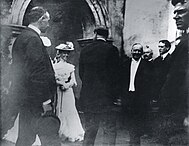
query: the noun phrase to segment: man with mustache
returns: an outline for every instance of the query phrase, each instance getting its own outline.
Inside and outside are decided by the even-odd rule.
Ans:
[[[123,113],[128,123],[130,139],[130,144],[131,146],[136,145],[140,145],[140,137],[145,134],[144,133],[146,128],[146,122],[147,112],[149,108],[150,103],[151,91],[151,87],[152,75],[150,70],[151,66],[150,62],[142,58],[143,51],[143,47],[140,43],[136,43],[132,45],[131,53],[132,57],[133,58],[125,58],[126,60],[123,59],[122,66],[122,97]]]
[[[147,61],[152,61],[153,63],[153,51],[147,44],[143,51],[143,57],[142,55],[143,59],[149,60]]]

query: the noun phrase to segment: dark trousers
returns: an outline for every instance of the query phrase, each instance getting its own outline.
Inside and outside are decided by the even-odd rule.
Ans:
[[[144,135],[146,127],[148,112],[148,106],[144,101],[145,100],[143,97],[143,101],[140,100],[141,98],[134,92],[128,92],[127,96],[126,97],[126,103],[127,104],[123,105],[123,112],[125,115],[126,121],[128,125],[128,129],[130,138],[130,145],[133,146],[139,146],[140,144],[140,138],[143,134]]]
[[[143,113],[138,113],[136,114],[131,116],[130,114],[128,121],[129,121],[128,125],[129,123],[129,127],[128,131],[129,129],[130,142],[129,142],[131,146],[139,146],[141,143],[140,139],[142,135],[144,135],[146,127],[146,115]]]
[[[99,128],[101,127],[103,131],[102,140],[102,145],[109,146],[114,146],[116,142],[116,137],[117,133],[116,128],[116,112],[112,111],[108,112],[102,113],[84,113],[85,123],[85,127],[86,129],[84,137],[83,146],[93,146],[95,142],[96,136]]]
[[[22,107],[20,110],[19,123],[18,140],[17,138],[16,146],[30,146],[35,142],[36,136],[38,133],[38,128],[39,130],[38,124],[38,120],[41,116],[41,114],[43,111],[42,107]],[[42,146],[60,146],[60,142],[58,140],[58,135],[54,136],[56,137],[50,136],[47,137],[39,135],[39,137],[42,143]],[[50,145],[46,145],[48,144],[47,140],[48,141],[52,143]],[[57,141],[54,141],[54,139],[57,139]],[[53,141],[54,143],[51,142]]]
[[[25,108],[27,107],[22,107],[20,108],[19,125],[18,138],[16,144],[16,146],[31,146],[35,141],[36,136],[37,132],[37,121],[40,117],[42,112],[42,107],[31,107]]]

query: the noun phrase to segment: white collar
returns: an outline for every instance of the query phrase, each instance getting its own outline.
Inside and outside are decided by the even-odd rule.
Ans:
[[[167,53],[166,53],[160,56],[163,58],[163,61],[169,53],[168,51]]]
[[[28,27],[32,29],[38,33],[40,36],[41,32],[36,26],[35,26],[31,24],[29,24]]]
[[[138,59],[140,60],[136,60],[132,58],[132,61],[136,63],[140,62],[141,60],[141,58]]]
[[[147,61],[152,61],[154,59],[152,58]]]
[[[188,34],[189,32],[189,28],[188,28],[185,30],[181,31],[181,36],[184,34]]]
[[[189,27],[186,31],[187,34],[189,34]]]
[[[97,38],[97,40],[101,40],[106,41],[106,39],[102,38]]]
[[[44,36],[40,36],[41,39],[44,45],[44,46],[49,47],[51,46],[51,42],[49,38]]]

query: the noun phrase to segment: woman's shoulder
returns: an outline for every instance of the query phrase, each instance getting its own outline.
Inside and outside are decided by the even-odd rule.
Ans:
[[[68,66],[74,68],[72,67],[76,67],[72,64],[67,62],[65,64]]]
[[[66,62],[61,62],[63,63],[60,63],[56,69],[60,69],[64,71],[65,72],[73,72],[75,70],[75,66],[71,64]]]
[[[65,65],[66,69],[71,70],[69,71],[74,71],[75,70],[75,66],[73,64],[66,62]]]
[[[61,70],[61,72],[73,72],[75,70],[75,66],[69,63],[65,62],[59,62],[54,64],[53,63],[53,67],[55,71]]]

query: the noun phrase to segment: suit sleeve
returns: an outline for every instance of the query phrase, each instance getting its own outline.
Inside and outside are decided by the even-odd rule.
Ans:
[[[149,96],[150,100],[156,99],[155,98],[156,94],[155,96],[156,90],[156,84],[155,86],[156,82],[156,80],[155,82],[156,78],[155,73],[154,66],[152,62],[149,62],[149,76],[148,74],[149,80],[148,78],[149,82],[149,91],[148,89],[149,93]]]
[[[45,58],[43,50],[42,50],[44,46],[43,45],[41,41],[38,38],[34,37],[33,37],[29,39],[29,40],[26,47],[26,57],[24,65],[25,74],[27,75],[28,81],[28,93],[30,97],[39,97],[41,98],[37,99],[39,102],[43,102],[49,99],[50,94],[48,81],[51,75],[50,73],[49,75],[49,70],[47,69],[47,65],[45,61],[49,61],[47,60],[45,60]]]
[[[119,81],[120,75],[120,62],[118,49],[114,46],[113,47],[109,52],[107,63],[108,72],[107,73],[109,79],[107,80],[111,81],[110,84],[112,91],[111,91],[113,96],[115,97],[119,97],[120,91],[120,85],[119,87],[120,83],[119,84],[120,79]]]

